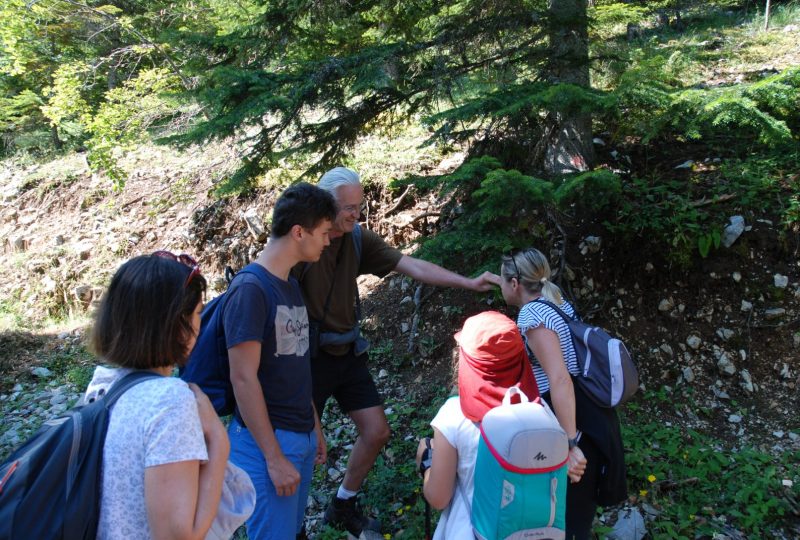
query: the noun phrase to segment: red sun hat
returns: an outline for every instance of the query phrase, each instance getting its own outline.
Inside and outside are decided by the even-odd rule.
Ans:
[[[461,331],[456,334],[455,338],[459,345],[459,364],[458,379],[460,402],[463,414],[472,421],[481,421],[486,412],[500,404],[507,388],[518,385],[531,401],[538,396],[538,388],[526,354],[523,340],[515,322],[506,316],[496,311],[487,311],[466,319]]]

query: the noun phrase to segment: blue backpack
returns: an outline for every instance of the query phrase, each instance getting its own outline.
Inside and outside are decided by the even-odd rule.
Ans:
[[[480,436],[474,473],[474,483],[471,516],[473,531],[479,540],[524,539],[564,539],[567,483],[568,438],[552,411],[539,399],[531,403],[519,388],[511,387],[507,391],[502,403],[488,412],[480,423]],[[511,403],[514,395],[520,398],[519,403]]]
[[[229,294],[234,287],[238,286],[234,277],[229,289],[206,304],[201,314],[201,326],[197,341],[185,367],[180,370],[180,378],[189,383],[196,383],[208,397],[218,415],[225,416],[233,414],[236,405],[234,392],[230,379],[230,367],[223,323],[224,308]],[[264,268],[256,263],[251,263],[240,270],[236,275],[251,274],[257,277],[257,282],[267,300],[269,283]],[[274,318],[274,312],[269,316]]]
[[[37,432],[4,461],[0,468],[0,539],[34,538],[44,540],[64,539],[73,540],[96,539],[100,510],[102,479],[101,473],[104,444],[110,416],[110,410],[120,396],[131,387],[147,379],[160,376],[148,371],[133,371],[116,382],[104,397],[88,404],[75,407],[60,417],[45,422]]]

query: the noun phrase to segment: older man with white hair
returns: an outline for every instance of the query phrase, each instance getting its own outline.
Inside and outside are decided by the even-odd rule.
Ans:
[[[326,510],[324,522],[358,537],[363,530],[380,531],[380,525],[376,520],[367,518],[356,503],[356,496],[380,451],[389,439],[390,431],[383,409],[382,400],[367,366],[367,342],[360,336],[356,278],[364,273],[383,277],[394,270],[431,285],[463,288],[480,292],[491,290],[497,277],[487,272],[476,278],[468,278],[426,261],[405,255],[389,245],[375,233],[361,227],[358,223],[364,201],[364,192],[357,172],[344,167],[336,167],[323,175],[318,186],[334,195],[339,211],[329,234],[331,243],[317,263],[295,267],[295,275],[299,278],[312,326],[311,339],[319,336],[319,346],[316,351],[312,343],[312,373],[313,397],[316,408],[321,417],[327,400],[332,396],[352,419],[358,431],[342,483]]]

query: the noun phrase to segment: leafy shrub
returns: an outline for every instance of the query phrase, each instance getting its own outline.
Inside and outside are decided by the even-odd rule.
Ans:
[[[86,142],[89,149],[89,162],[93,169],[105,171],[117,189],[122,189],[126,180],[126,173],[116,164],[119,153],[144,140],[147,135],[147,130],[175,114],[176,104],[170,99],[170,95],[180,84],[179,78],[166,68],[153,68],[139,73],[138,77],[128,80],[121,86],[106,93],[104,102],[88,122],[88,127],[92,137]]]
[[[422,180],[416,185],[422,189],[438,189],[451,200],[444,208],[443,214],[451,226],[434,236],[423,239],[419,254],[430,260],[442,262],[459,252],[467,266],[477,267],[496,262],[496,255],[514,246],[514,242],[529,242],[530,236],[544,236],[541,220],[536,215],[538,210],[554,201],[554,187],[552,183],[535,177],[524,175],[518,171],[502,169],[499,161],[491,157],[485,156],[467,161],[450,175]]]

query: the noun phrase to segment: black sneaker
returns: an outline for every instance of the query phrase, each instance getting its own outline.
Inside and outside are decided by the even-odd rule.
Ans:
[[[324,514],[323,524],[328,525],[341,530],[345,530],[354,537],[358,538],[364,530],[380,533],[380,522],[364,515],[357,501],[357,497],[353,497],[349,499],[341,499],[334,495]]]

